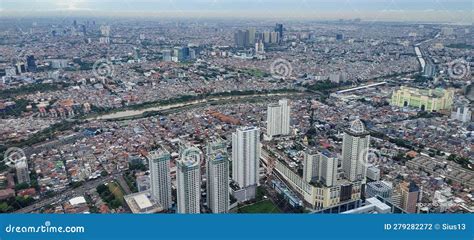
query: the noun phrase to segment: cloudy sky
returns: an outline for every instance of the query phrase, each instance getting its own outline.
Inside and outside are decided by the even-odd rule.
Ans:
[[[472,24],[474,17],[474,0],[469,0],[0,0],[0,16],[12,16],[16,14],[47,15],[63,14],[88,15],[106,15],[153,16],[160,12],[168,16],[191,16],[195,15],[213,17],[227,17],[296,18],[327,19],[350,18],[361,18],[367,20],[430,21],[461,22]]]

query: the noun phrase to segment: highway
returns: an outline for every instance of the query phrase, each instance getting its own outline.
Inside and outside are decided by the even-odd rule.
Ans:
[[[88,181],[81,186],[76,188],[71,188],[64,191],[58,193],[53,197],[46,199],[42,200],[24,208],[21,208],[13,213],[28,213],[40,209],[44,207],[55,203],[65,201],[63,200],[77,196],[84,195],[84,193],[90,190],[95,188],[101,184],[112,181],[114,178],[119,177],[117,173],[116,175],[111,175],[107,177]]]

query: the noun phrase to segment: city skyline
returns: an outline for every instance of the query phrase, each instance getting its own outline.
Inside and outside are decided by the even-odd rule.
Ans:
[[[40,4],[34,14],[24,10],[26,2],[1,2],[6,9],[17,8],[23,15],[1,17],[0,25],[0,157],[0,213],[11,213],[307,213],[458,213],[472,211],[474,121],[472,73],[474,50],[474,28],[469,25],[435,23],[381,22],[390,14],[424,11],[423,18],[434,12],[429,7],[446,3],[427,1],[410,5],[408,1],[338,1],[339,9],[330,1],[306,1],[306,11],[321,11],[329,16],[337,10],[343,18],[332,21],[294,20],[279,17],[279,12],[304,18],[299,2],[277,1],[273,5],[268,1],[214,1],[214,8],[206,8],[207,1],[139,1],[135,7],[120,1],[113,8],[108,0],[88,8],[92,1],[57,2],[41,0],[31,2],[30,8]],[[357,17],[359,10],[376,12],[383,18]],[[170,13],[151,18],[148,14],[158,9]],[[218,11],[225,18],[203,14],[203,11]],[[158,7],[172,4],[182,12]],[[454,12],[464,1],[457,1],[449,9]],[[392,15],[398,21],[406,21],[410,18]],[[226,10],[234,4],[238,5],[231,14]],[[84,17],[74,15],[84,11],[91,15]],[[126,15],[118,17],[109,17],[119,12]],[[186,18],[188,12],[200,13]],[[351,9],[354,2],[358,3],[358,9]],[[247,17],[256,13],[260,19]],[[130,17],[138,11],[142,16]],[[403,11],[392,11],[395,6]]]
[[[349,1],[343,0],[334,1],[320,0],[310,1],[306,0],[296,1],[282,0],[272,1],[266,0],[254,1],[242,0],[238,1],[218,0],[208,0],[143,1],[131,1],[127,0],[113,1],[81,0],[70,1],[48,0],[31,1],[27,0],[19,1],[3,0],[0,6],[0,11],[3,17],[24,17],[28,16],[37,17],[57,16],[110,17],[185,18],[207,19],[220,18],[228,18],[243,19],[260,18],[290,20],[327,20],[350,19],[358,18],[367,21],[442,22],[464,24],[472,24],[473,20],[472,9],[473,5],[472,1],[462,0],[451,1],[443,0],[428,0],[413,2],[405,0],[353,0]]]

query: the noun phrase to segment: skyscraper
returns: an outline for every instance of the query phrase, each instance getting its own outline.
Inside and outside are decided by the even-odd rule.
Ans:
[[[164,50],[162,51],[163,61],[169,62],[172,61],[172,57],[171,50]]]
[[[218,141],[207,144],[206,155],[207,161],[206,165],[207,181],[207,201],[209,209],[214,213],[224,213],[228,212],[229,208],[229,162],[226,143]]]
[[[342,164],[345,175],[350,181],[354,181],[359,180],[365,182],[367,167],[368,153],[369,149],[370,137],[369,133],[365,130],[365,126],[360,119],[356,119],[358,120],[353,121],[350,128],[344,133],[342,151]]]
[[[86,37],[87,33],[86,25],[82,24],[84,25],[81,25],[81,29],[84,37],[85,35]]]
[[[280,42],[283,38],[283,24],[277,23],[275,26],[275,30],[274,28],[275,32],[279,33],[278,34],[278,38],[279,36]]]
[[[202,155],[201,151],[197,148],[193,147],[186,147],[181,153],[180,159],[177,162],[177,213],[200,213],[200,197],[201,177],[200,166]]]
[[[253,46],[254,43],[255,45],[256,40],[255,42],[256,32],[256,28],[254,27],[252,27],[247,30],[248,39],[247,44],[248,42],[248,46]]]
[[[276,103],[272,103],[268,105],[267,110],[267,135],[268,137],[272,137],[280,134],[281,132],[281,106]]]
[[[399,185],[399,191],[401,194],[401,202],[400,207],[406,211],[408,213],[416,213],[417,209],[417,205],[420,191],[419,187],[413,182],[404,182]]]
[[[270,35],[270,43],[277,44],[275,43],[279,43],[280,38],[279,37],[279,33],[277,32],[271,32]]]
[[[319,173],[319,155],[318,153],[314,151],[308,150],[308,151],[304,153],[303,172],[303,179],[308,183],[318,179],[320,174]]]
[[[327,187],[331,187],[336,184],[337,178],[337,171],[338,161],[337,156],[325,149],[317,152],[311,150],[305,153],[304,158],[303,173],[303,177],[306,182],[319,182],[323,184]]]
[[[27,71],[30,72],[35,72],[37,69],[37,67],[34,55],[28,55],[27,58]]]
[[[171,208],[172,201],[171,198],[171,186],[170,163],[171,156],[165,149],[161,149],[156,151],[150,152],[148,156],[150,173],[151,189],[151,195],[159,202],[163,209],[167,209]]]
[[[267,112],[267,136],[271,137],[279,135],[286,135],[290,134],[290,107],[287,99],[282,99],[276,104],[272,104],[268,105]]]
[[[321,172],[320,170],[320,180],[325,186],[330,187],[331,187],[336,184],[337,178],[337,172],[338,160],[336,155],[332,153],[327,150],[324,150],[319,153],[320,160],[319,160]]]
[[[260,130],[256,127],[242,127],[232,134],[232,178],[237,183],[240,188],[244,188],[257,185],[259,180],[258,176],[260,153]]]
[[[189,47],[175,47],[174,50],[174,56],[177,62],[183,62],[189,60],[190,54]]]
[[[254,27],[252,27],[248,29],[244,31],[245,30],[238,30],[238,31],[234,33],[234,38],[235,46],[239,48],[248,47],[253,47],[256,42],[256,34],[257,36],[256,28]]]
[[[270,32],[266,31],[262,33],[262,38],[264,43],[270,43]]]
[[[235,46],[239,48],[245,47],[249,45],[248,38],[249,40],[249,31],[238,30],[238,31],[234,33],[234,36]]]
[[[259,41],[255,43],[255,53],[257,54],[261,54],[265,53],[263,41],[262,43],[262,40],[259,40]]]

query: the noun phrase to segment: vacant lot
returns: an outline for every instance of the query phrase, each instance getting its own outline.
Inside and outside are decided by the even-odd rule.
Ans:
[[[110,191],[115,197],[115,199],[119,200],[123,205],[124,200],[123,195],[123,193],[120,187],[114,182],[108,184],[108,187]]]
[[[249,205],[245,206],[240,208],[238,212],[243,213],[279,213],[281,212],[273,202],[269,200],[265,200]]]

